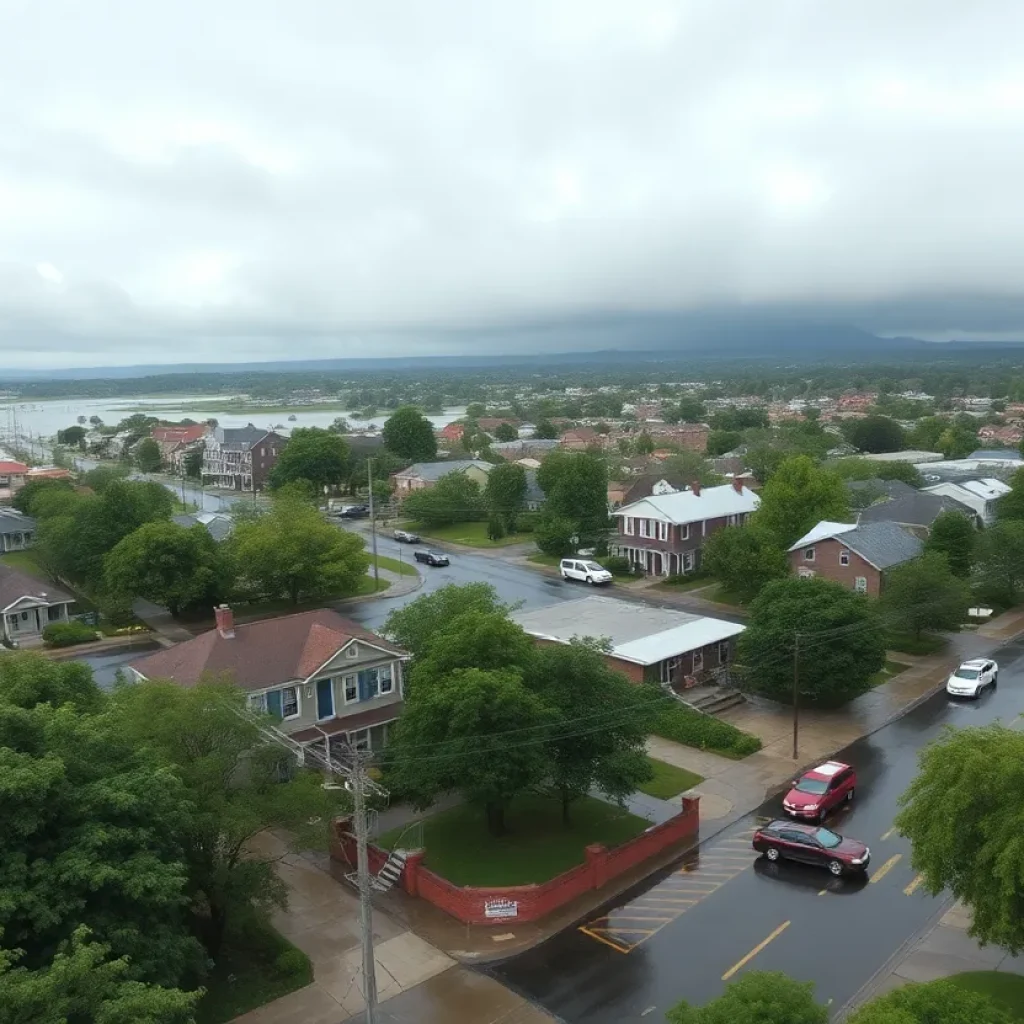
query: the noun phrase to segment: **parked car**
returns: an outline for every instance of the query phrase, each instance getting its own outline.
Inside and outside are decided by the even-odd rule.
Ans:
[[[866,871],[870,858],[870,850],[866,845],[819,826],[782,820],[777,820],[758,829],[753,838],[752,847],[772,862],[787,859],[827,867],[833,876]]]
[[[567,558],[560,561],[560,571],[563,579],[582,581],[592,585],[610,583],[613,578],[613,574],[594,561]]]
[[[433,566],[448,566],[450,563],[448,558],[445,554],[431,550],[419,550],[414,553],[415,560]]]
[[[948,677],[946,688],[948,695],[978,698],[988,687],[997,688],[998,668],[997,662],[987,659],[974,659],[963,663]]]
[[[369,516],[370,512],[368,505],[354,505],[343,508],[339,515],[344,518],[364,518]]]
[[[786,812],[796,818],[818,821],[837,806],[854,798],[856,783],[856,775],[852,766],[836,761],[828,761],[804,773],[794,784],[783,800],[783,806]]]
[[[393,539],[401,543],[419,543],[421,539],[419,535],[414,533],[402,530],[395,530],[393,534]]]

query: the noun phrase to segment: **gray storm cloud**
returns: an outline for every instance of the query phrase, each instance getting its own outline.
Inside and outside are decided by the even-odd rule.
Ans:
[[[892,333],[1023,335],[1024,206],[1016,196],[1024,176],[1024,5],[1007,0],[968,4],[943,0],[860,3],[620,0],[336,1],[149,0],[145,3],[0,0],[0,344],[10,365],[79,364],[280,358],[286,339],[303,339],[297,357],[356,355],[367,332],[401,332],[393,351],[415,345],[416,331],[461,327],[600,315],[772,307]]]

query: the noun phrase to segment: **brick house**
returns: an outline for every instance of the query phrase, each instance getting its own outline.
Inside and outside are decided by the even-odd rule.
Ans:
[[[858,592],[878,596],[884,587],[886,572],[919,556],[924,548],[922,540],[896,523],[883,521],[857,525],[823,521],[796,542],[789,550],[790,565],[796,575],[804,578],[818,576],[837,582]]]
[[[182,473],[184,468],[183,459],[187,452],[203,446],[203,441],[210,428],[205,423],[189,426],[160,426],[153,428],[151,435],[160,448],[162,459],[172,473]]]
[[[10,502],[13,497],[25,484],[29,466],[15,460],[0,458],[0,502]]]
[[[652,495],[622,507],[614,513],[618,521],[618,534],[610,546],[612,554],[626,558],[645,572],[654,575],[677,575],[691,572],[699,567],[704,538],[716,530],[729,525],[743,525],[760,504],[760,497],[736,479],[732,484],[706,488],[694,482],[687,491]]]
[[[559,443],[560,447],[572,450],[584,450],[596,445],[601,446],[604,442],[604,437],[591,427],[579,427],[567,431],[560,436]]]
[[[399,718],[403,705],[405,651],[328,608],[236,625],[230,608],[223,604],[215,610],[217,627],[195,638],[130,663],[129,668],[137,679],[165,679],[190,688],[207,678],[227,678],[248,694],[249,707],[279,717],[278,728],[300,745],[330,743],[332,755],[343,756],[346,745],[374,752],[384,748],[390,724]]]
[[[463,423],[453,422],[446,425],[436,432],[438,439],[442,442],[448,445],[456,445],[462,442],[465,432],[465,427]]]
[[[251,423],[243,428],[230,428],[218,427],[205,436],[202,471],[204,484],[246,492],[264,491],[271,471],[289,438],[274,431],[256,427]]]
[[[675,425],[660,425],[649,428],[650,435],[657,445],[670,442],[682,448],[701,453],[706,451],[710,427],[706,424],[677,424]]]
[[[608,665],[637,683],[648,682],[669,685],[678,690],[686,688],[687,680],[714,673],[730,663],[733,657],[735,638],[744,631],[745,626],[733,622],[599,596],[591,596],[531,611],[514,612],[510,617],[540,644],[569,644],[573,639],[590,638],[606,640],[610,646],[605,658]]]

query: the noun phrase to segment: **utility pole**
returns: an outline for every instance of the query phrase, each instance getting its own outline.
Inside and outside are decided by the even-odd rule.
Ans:
[[[375,585],[375,592],[379,590],[379,574],[375,510],[373,486],[372,458],[367,459],[369,495],[369,508],[371,523],[372,551]]]
[[[793,760],[798,758],[799,705],[799,659],[800,633],[794,633],[794,661],[793,684]]]
[[[346,785],[353,798],[353,823],[355,831],[357,848],[357,875],[360,911],[360,923],[363,965],[363,981],[366,1024],[376,1024],[377,997],[373,943],[371,885],[368,863],[368,826],[365,801],[365,767],[363,751],[353,750],[353,768]]]

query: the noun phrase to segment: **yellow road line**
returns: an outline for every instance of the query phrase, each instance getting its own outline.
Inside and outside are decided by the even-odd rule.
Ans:
[[[828,889],[823,889],[818,892],[817,896],[822,896],[828,893]]]
[[[630,950],[621,946],[610,940],[598,934],[584,926],[580,926],[578,930],[592,938],[612,948],[622,954],[628,954]]]
[[[896,854],[891,857],[873,874],[869,880],[870,884],[880,881],[892,868],[898,861],[902,859],[902,854]]]
[[[881,837],[881,840],[884,841],[888,839],[895,831],[895,826],[886,831]]]
[[[788,928],[791,922],[788,920],[779,926],[740,960],[722,975],[721,981],[728,981],[735,973],[741,969],[764,949],[768,945]]]
[[[922,882],[923,880],[923,876],[919,874],[905,887],[904,892],[908,896],[912,895]]]

